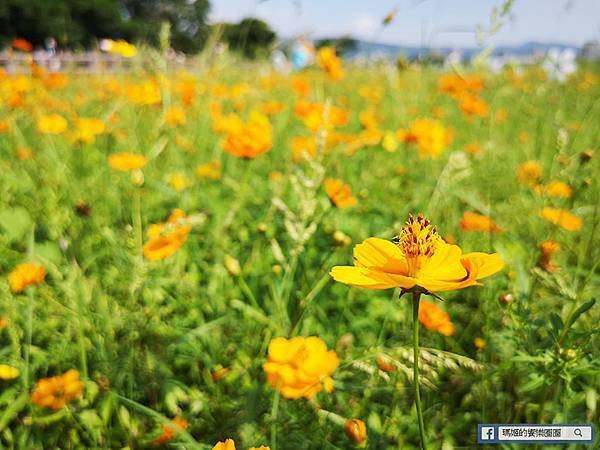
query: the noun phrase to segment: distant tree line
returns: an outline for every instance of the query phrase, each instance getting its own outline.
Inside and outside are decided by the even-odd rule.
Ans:
[[[0,0],[0,48],[10,43],[13,38],[24,38],[37,47],[42,46],[47,38],[53,37],[61,48],[86,49],[94,47],[99,39],[105,38],[122,39],[136,43],[143,42],[153,46],[159,46],[159,31],[162,23],[169,22],[171,45],[175,50],[187,53],[195,53],[201,50],[211,32],[219,33],[221,40],[247,57],[261,56],[262,50],[269,47],[277,37],[266,22],[248,17],[237,24],[218,24],[212,27],[206,23],[210,6],[209,0]]]

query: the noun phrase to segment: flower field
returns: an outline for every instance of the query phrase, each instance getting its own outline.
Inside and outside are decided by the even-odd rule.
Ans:
[[[499,73],[473,68],[449,70],[428,66],[356,65],[341,60],[328,48],[319,52],[317,66],[287,75],[273,71],[267,62],[240,62],[228,56],[187,69],[167,70],[156,55],[125,74],[50,73],[33,65],[29,73],[0,75],[0,448],[31,449],[53,448],[320,449],[447,449],[476,447],[478,423],[598,423],[600,382],[599,229],[600,69],[583,65],[565,80],[552,79],[539,65],[505,69]]]

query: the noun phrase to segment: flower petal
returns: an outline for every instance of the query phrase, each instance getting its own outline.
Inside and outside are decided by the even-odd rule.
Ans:
[[[388,273],[406,275],[408,271],[406,260],[398,246],[388,240],[377,238],[368,238],[362,243],[355,246],[354,251],[355,265],[370,268],[377,268]]]
[[[464,254],[462,259],[463,263],[468,262],[468,265],[465,266],[469,274],[469,278],[475,275],[475,279],[479,279],[487,277],[494,274],[499,271],[504,267],[504,263],[498,253],[490,254],[478,252]]]
[[[331,270],[330,275],[337,281],[354,286],[372,289],[386,289],[396,287],[401,287],[407,289],[414,287],[416,283],[415,279],[401,275],[383,272],[383,271],[360,267],[346,266],[336,266]]]
[[[427,261],[419,271],[419,278],[423,278],[450,281],[456,281],[464,279],[468,274],[461,262],[462,250],[456,245],[452,245],[440,240],[436,246],[434,255]]]

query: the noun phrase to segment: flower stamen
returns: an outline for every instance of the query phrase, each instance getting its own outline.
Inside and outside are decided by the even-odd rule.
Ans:
[[[410,214],[405,226],[402,227],[400,234],[394,240],[406,258],[408,266],[408,276],[416,276],[424,261],[430,258],[434,255],[437,244],[440,238],[435,227],[431,225],[430,220],[426,218],[420,213],[416,218]]]

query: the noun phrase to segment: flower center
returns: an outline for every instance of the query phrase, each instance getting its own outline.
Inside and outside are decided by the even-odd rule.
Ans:
[[[435,227],[432,226],[430,221],[420,213],[416,218],[410,214],[405,226],[402,227],[400,234],[396,239],[396,243],[406,258],[408,266],[408,276],[413,277],[417,275],[424,262],[434,255],[436,246],[440,238]]]

